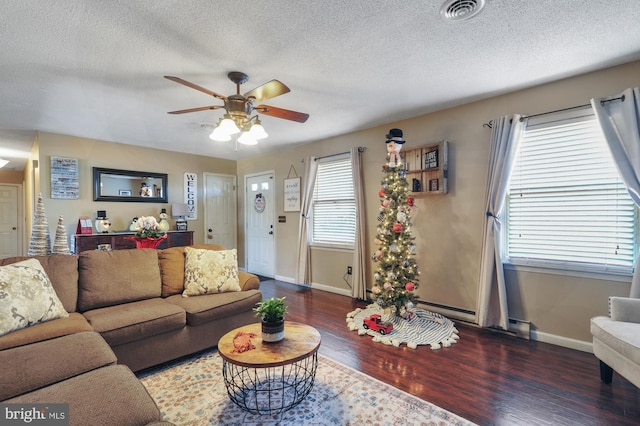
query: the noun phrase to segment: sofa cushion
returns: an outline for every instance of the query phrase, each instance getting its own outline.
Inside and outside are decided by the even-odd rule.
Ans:
[[[33,343],[84,331],[93,331],[93,329],[84,316],[79,312],[70,313],[68,317],[54,320],[34,325],[30,327],[15,331],[0,337],[0,350]]]
[[[172,295],[182,293],[184,289],[185,273],[185,247],[174,247],[158,251],[158,258],[160,266],[162,285],[162,297],[166,297]],[[202,244],[190,246],[193,248],[199,249],[222,250],[225,248],[218,245],[209,245]]]
[[[0,401],[26,393],[31,391],[107,365],[116,364],[116,356],[106,342],[97,332],[82,332],[49,340],[0,351],[0,363],[3,369],[3,373],[0,377]],[[74,362],[69,362],[71,357]]]
[[[30,259],[0,267],[0,297],[3,301],[0,305],[0,337],[12,331],[28,327],[35,324],[44,322],[59,318],[66,318],[68,314],[55,292],[50,280],[39,261],[35,259]]]
[[[78,283],[78,257],[74,255],[61,255],[57,254],[46,256],[34,256],[33,258],[38,260],[46,272],[57,295],[67,312],[75,312],[77,309]],[[0,260],[0,266],[10,264],[32,258],[30,257],[20,256]]]
[[[196,249],[189,247],[185,247],[185,288],[183,292],[184,297],[215,293],[234,292],[241,291],[238,279],[237,252],[236,249],[228,250],[210,250]]]
[[[243,312],[250,311],[262,298],[262,293],[258,290],[250,290],[246,291],[203,295],[196,297],[183,298],[179,295],[170,296],[165,300],[178,306],[186,311],[186,316],[187,324],[191,326],[198,326],[221,318],[225,318]]]
[[[142,384],[131,371],[125,365],[113,365],[104,367],[73,377],[69,379],[11,399],[2,402],[7,403],[23,403],[34,404],[69,403],[69,425],[145,425],[151,422],[161,420],[161,415],[157,406]]]
[[[157,297],[161,296],[161,285],[160,274],[156,250],[148,249],[132,249],[127,250],[101,251],[97,250],[85,251],[79,254],[79,283],[78,306],[80,312],[112,305]]]
[[[186,321],[186,314],[183,309],[160,298],[149,299],[91,310],[83,313],[95,330],[112,346],[116,346],[185,327]]]
[[[639,365],[640,365],[640,324],[628,322],[616,321],[604,316],[600,316],[591,319],[591,334],[621,355]]]

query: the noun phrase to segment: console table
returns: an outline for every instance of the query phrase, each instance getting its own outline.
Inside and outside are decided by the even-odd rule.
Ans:
[[[131,249],[135,249],[137,244],[133,241],[124,238],[135,236],[135,232],[119,232],[117,233],[89,234],[75,234],[75,252],[78,253],[88,250],[96,250],[100,244],[109,244],[112,250]],[[193,245],[193,231],[167,231],[168,237],[158,246],[158,250],[166,248]]]

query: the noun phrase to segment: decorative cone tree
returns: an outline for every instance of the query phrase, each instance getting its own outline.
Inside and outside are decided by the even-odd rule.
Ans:
[[[35,212],[33,217],[32,228],[32,232],[28,252],[28,256],[35,256],[39,255],[44,256],[51,254],[51,238],[48,223],[45,212],[42,194],[39,194],[37,200]]]
[[[60,214],[58,221],[52,252],[54,254],[70,254],[70,250],[68,245],[67,236],[64,224],[63,216]]]
[[[378,218],[377,236],[374,242],[376,250],[372,257],[377,266],[374,276],[375,282],[372,291],[376,303],[383,308],[390,308],[396,315],[405,316],[408,310],[413,308],[416,297],[414,290],[418,288],[417,277],[419,273],[414,256],[416,249],[411,231],[411,213],[414,207],[414,199],[408,195],[408,185],[405,175],[405,168],[399,156],[401,145],[405,142],[402,138],[402,129],[391,129],[387,137],[387,164],[382,166],[383,175],[382,186],[378,192],[381,202]]]

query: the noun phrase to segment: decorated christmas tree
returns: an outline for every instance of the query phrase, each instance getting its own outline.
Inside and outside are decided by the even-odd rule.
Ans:
[[[372,288],[372,293],[377,304],[383,308],[389,308],[397,315],[404,317],[413,308],[416,297],[414,291],[418,288],[417,278],[419,274],[415,258],[416,249],[411,231],[411,213],[414,208],[414,199],[409,196],[408,185],[405,175],[405,168],[399,153],[404,143],[402,129],[391,129],[387,137],[387,163],[382,167],[383,177],[378,194],[381,200],[376,238],[374,242],[376,249],[372,257],[377,266],[374,276],[375,282]]]

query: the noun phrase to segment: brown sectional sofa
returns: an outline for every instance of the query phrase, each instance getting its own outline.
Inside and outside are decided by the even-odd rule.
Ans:
[[[0,401],[22,403],[69,403],[71,424],[147,424],[162,420],[155,404],[133,373],[216,345],[220,337],[234,328],[256,321],[252,308],[260,301],[259,280],[255,275],[239,271],[240,291],[183,298],[185,254],[183,246],[162,250],[85,251],[76,256],[55,255],[36,258],[40,261],[69,316],[38,324],[0,336]],[[0,266],[26,259],[21,257],[0,260]],[[220,246],[196,245],[190,247],[220,250]]]

